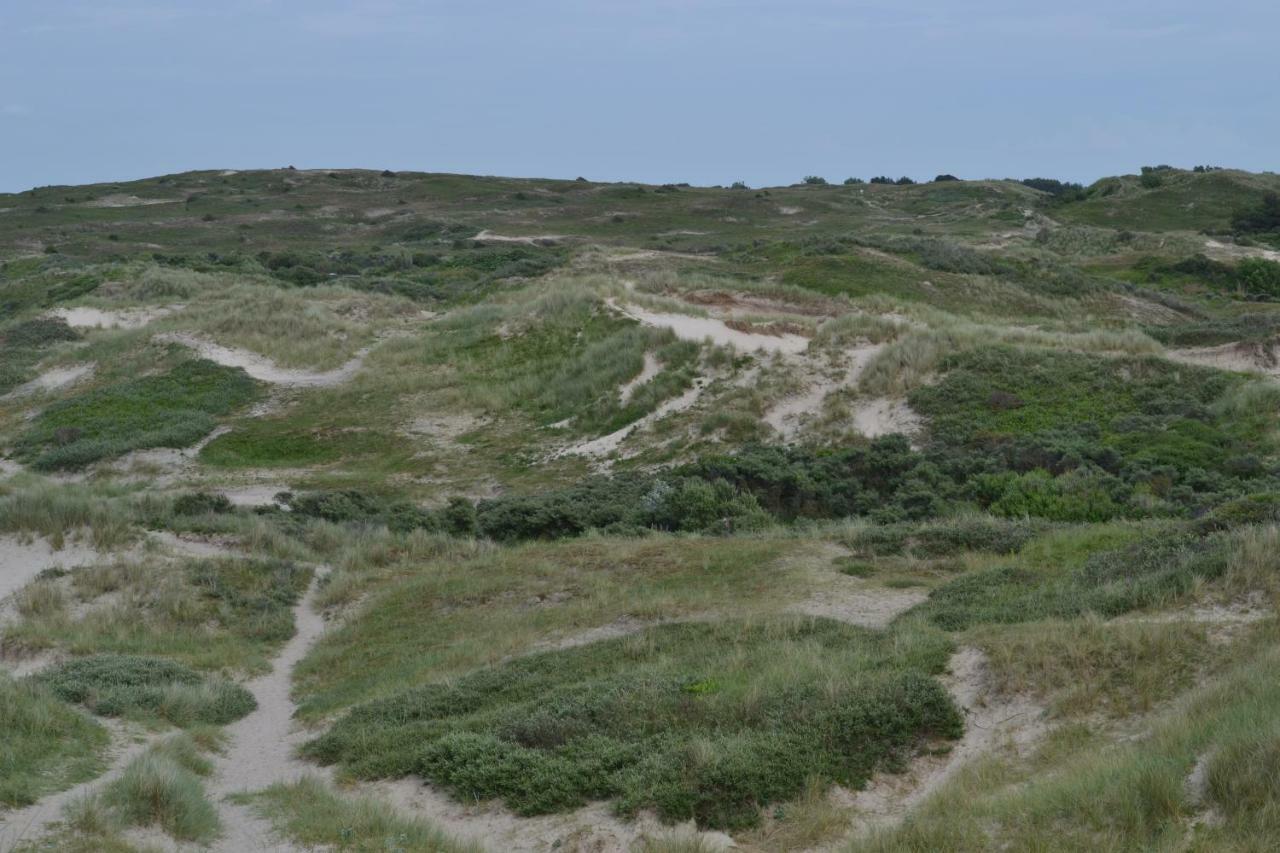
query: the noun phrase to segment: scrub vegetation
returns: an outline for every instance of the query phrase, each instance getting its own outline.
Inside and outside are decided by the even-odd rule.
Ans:
[[[1082,186],[1049,177],[1002,180],[821,179],[759,189],[340,170],[205,171],[84,187],[44,187],[0,197],[0,663],[0,826],[11,818],[31,849],[132,851],[142,845],[284,844],[340,850],[711,850],[731,838],[746,850],[1268,850],[1279,832],[1275,771],[1280,713],[1280,245],[1276,174],[1156,165]]]

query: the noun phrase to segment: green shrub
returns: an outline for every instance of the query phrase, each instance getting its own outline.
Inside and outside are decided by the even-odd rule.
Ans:
[[[733,623],[667,625],[625,638],[521,658],[453,680],[416,688],[353,708],[325,734],[303,747],[306,754],[324,763],[341,763],[357,777],[374,778],[417,773],[466,800],[500,798],[519,814],[535,814],[572,809],[594,799],[614,798],[624,815],[649,807],[670,822],[695,818],[703,825],[735,829],[755,824],[763,806],[798,796],[811,776],[857,786],[879,769],[896,770],[926,737],[959,737],[963,723],[943,688],[926,673],[940,670],[949,648],[935,636],[892,637],[830,621],[802,619],[750,625]]]
[[[199,515],[228,513],[234,509],[231,502],[225,495],[200,491],[186,493],[174,499],[173,512],[178,515]]]
[[[239,368],[226,368],[205,360],[188,360],[162,374],[135,379],[100,388],[51,405],[40,414],[18,442],[19,455],[40,471],[79,467],[94,461],[150,447],[185,447],[199,440],[216,426],[216,416],[225,415],[251,400],[259,385]]]
[[[198,723],[227,724],[253,711],[257,704],[251,693],[239,685],[209,678],[183,665],[163,659],[109,654],[76,659],[52,666],[38,675],[36,681],[64,701],[81,704],[97,714],[110,717],[139,715],[160,718],[180,727]]]
[[[860,528],[842,541],[856,554],[862,556],[903,555],[925,559],[952,556],[967,551],[1001,554],[1014,554],[1046,528],[1045,524],[1030,521],[978,517],[954,519],[918,524],[901,523]]]

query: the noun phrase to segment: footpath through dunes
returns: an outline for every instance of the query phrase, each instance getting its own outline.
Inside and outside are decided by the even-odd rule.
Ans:
[[[211,849],[217,853],[241,853],[260,850],[291,851],[297,848],[276,838],[269,822],[256,816],[249,807],[228,801],[228,795],[261,790],[274,784],[294,782],[309,773],[320,774],[320,769],[295,759],[293,752],[302,737],[292,728],[295,706],[290,697],[293,669],[325,631],[325,621],[314,605],[317,589],[327,569],[317,569],[307,590],[294,610],[295,633],[272,663],[272,671],[245,684],[257,702],[257,709],[225,729],[230,744],[215,761],[215,778],[210,787],[222,819],[224,833]]]
[[[320,372],[282,368],[270,359],[244,349],[223,346],[191,333],[176,332],[157,335],[155,340],[180,344],[192,349],[200,356],[223,366],[243,369],[251,377],[267,383],[295,387],[332,387],[350,380],[361,368],[370,348],[363,348],[344,364],[332,370]]]
[[[111,720],[99,720],[111,733],[111,753],[107,769],[97,777],[45,797],[29,806],[9,812],[0,812],[0,853],[9,853],[20,848],[26,850],[50,849],[39,846],[39,839],[56,824],[64,821],[66,808],[120,777],[131,761],[140,756],[152,745],[165,737],[166,733],[145,730],[136,726]]]

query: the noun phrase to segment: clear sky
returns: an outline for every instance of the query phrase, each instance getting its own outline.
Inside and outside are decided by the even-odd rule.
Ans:
[[[815,173],[836,181],[851,175],[998,177],[1044,176],[1086,181],[1152,164],[1221,164],[1256,170],[1280,168],[1280,2],[1269,0],[485,0],[0,0],[0,190],[134,178],[197,168],[358,167],[662,182],[781,184]]]

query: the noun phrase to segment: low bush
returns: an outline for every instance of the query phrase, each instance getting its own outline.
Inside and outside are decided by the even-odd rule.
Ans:
[[[160,718],[180,727],[198,723],[225,724],[235,721],[255,709],[256,703],[251,693],[239,685],[207,677],[185,666],[165,659],[106,654],[72,660],[51,667],[37,675],[36,682],[64,701],[81,704],[100,716],[138,716]]]
[[[899,555],[926,559],[953,556],[967,551],[1000,554],[1015,554],[1028,542],[1046,529],[1047,525],[1031,521],[975,517],[915,524],[903,523],[860,528],[843,539],[843,543],[856,555],[865,557]]]
[[[651,808],[668,821],[697,820],[700,825],[731,829],[754,825],[765,805],[796,797],[812,776],[856,787],[878,770],[896,770],[926,738],[957,738],[963,721],[941,686],[928,675],[944,666],[948,647],[931,635],[884,636],[828,620],[804,619],[753,625],[733,623],[669,625],[635,636],[522,658],[444,683],[426,685],[353,708],[324,735],[303,747],[307,755],[325,763],[340,763],[359,778],[379,778],[418,773],[466,800],[501,798],[520,815],[572,809],[594,799],[613,798],[623,814]]]
[[[219,514],[227,513],[233,511],[233,506],[231,502],[225,495],[200,491],[186,493],[174,499],[173,512],[177,515],[196,515]]]

